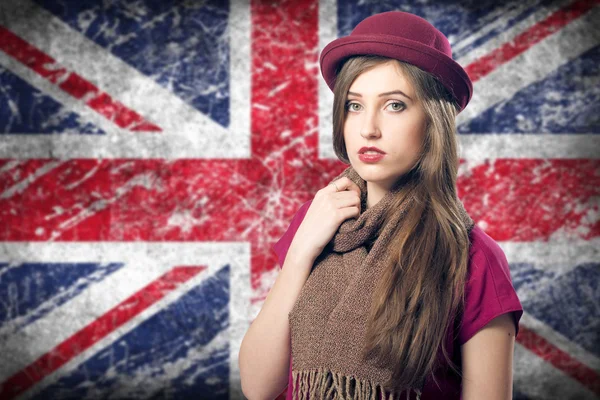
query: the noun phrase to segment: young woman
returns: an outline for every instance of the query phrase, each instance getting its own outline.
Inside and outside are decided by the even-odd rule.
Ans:
[[[350,35],[333,41],[324,48],[320,58],[322,75],[334,94],[333,117],[334,149],[339,159],[350,166],[301,206],[282,238],[273,247],[283,267],[261,310],[243,339],[239,357],[242,390],[249,399],[274,399],[288,384],[287,399],[473,399],[499,400],[512,399],[512,362],[514,343],[523,310],[512,283],[506,257],[497,243],[472,221],[457,195],[456,183],[459,160],[455,116],[464,109],[472,96],[472,84],[464,70],[452,60],[450,46],[445,36],[425,20],[409,13],[394,11],[374,15],[360,22]]]

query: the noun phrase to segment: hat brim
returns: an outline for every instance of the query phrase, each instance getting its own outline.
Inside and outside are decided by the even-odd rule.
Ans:
[[[461,111],[465,108],[472,96],[473,88],[472,83],[462,66],[442,52],[415,41],[390,35],[379,34],[367,35],[356,34],[336,39],[330,43],[321,51],[320,62],[321,72],[329,88],[333,91],[335,86],[336,72],[339,65],[348,58],[355,55],[378,55],[401,60],[414,65],[436,76],[440,81],[451,93],[457,101]]]

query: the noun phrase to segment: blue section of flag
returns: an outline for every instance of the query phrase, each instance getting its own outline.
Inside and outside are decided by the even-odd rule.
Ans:
[[[454,60],[458,58],[527,17],[535,11],[552,3],[550,0],[524,2],[517,0],[499,2],[492,0],[474,1],[476,0],[444,2],[429,0],[422,1],[418,0],[394,0],[380,1],[370,0],[358,2],[349,0],[342,0],[338,2],[338,36],[348,35],[357,24],[365,18],[376,13],[398,10],[412,13],[423,17],[447,36],[453,48],[457,44],[461,44],[460,50],[453,54]],[[463,40],[485,29],[485,34],[479,36],[468,44],[462,45]],[[515,13],[514,18],[504,18],[507,13]]]
[[[229,3],[219,0],[210,0],[199,2],[180,0],[169,1],[151,0],[133,2],[122,0],[103,2],[36,0],[38,4],[44,7],[78,31],[174,93],[224,127],[229,126],[230,77],[229,72],[230,49],[228,33]]]
[[[458,133],[548,133],[577,134],[585,133],[596,134],[600,133],[600,114],[598,105],[600,101],[600,67],[598,61],[600,57],[600,45],[564,65],[543,79],[520,90],[515,96],[503,100],[479,115],[467,124],[458,126]]]
[[[536,291],[550,283],[555,278],[555,274],[552,272],[536,268],[532,263],[510,263],[510,270],[513,286],[518,293],[523,290]]]
[[[555,330],[595,355],[600,357],[600,337],[598,333],[600,329],[600,290],[599,284],[600,280],[600,263],[587,263],[579,265],[572,270],[551,280],[537,291],[535,296],[529,296],[522,304],[524,309],[534,317],[544,322]]]
[[[0,308],[0,327],[6,329],[10,324],[10,330],[14,331],[42,317],[56,307],[63,304],[96,282],[100,281],[122,267],[123,263],[109,263],[105,264],[93,263],[26,263],[14,264],[0,263],[0,299],[3,299],[4,306]]]
[[[597,83],[600,78],[600,68],[597,61],[600,56],[600,49],[596,47],[566,64],[540,81],[521,89],[515,96],[505,99],[458,128],[458,133],[559,133],[563,134],[600,133],[600,114],[597,106],[600,102],[600,87]],[[338,2],[338,36],[348,35],[360,21],[374,14],[387,11],[398,10],[414,13],[428,20],[448,37],[455,50],[453,58],[458,59],[528,17],[534,12],[543,13],[543,8],[548,8],[554,2],[546,0],[524,3],[520,1],[498,2],[487,0],[482,2],[466,1],[442,3],[430,1],[376,1],[356,2],[344,0]],[[506,13],[514,14],[512,18],[505,18]]]
[[[0,134],[18,133],[25,134],[106,134],[101,129],[83,120],[76,114],[69,111],[58,102],[44,93],[33,87],[16,75],[0,66]]]
[[[109,398],[129,399],[134,398],[229,399],[229,337],[226,331],[229,327],[230,269],[228,264],[176,301],[143,322],[109,346],[88,359],[74,371],[38,393],[35,398],[40,400],[55,399]]]

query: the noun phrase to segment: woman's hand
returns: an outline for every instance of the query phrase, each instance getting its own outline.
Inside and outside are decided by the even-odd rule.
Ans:
[[[345,176],[335,181],[335,187],[332,183],[318,191],[312,201],[310,206],[295,235],[290,246],[303,253],[312,255],[315,259],[319,256],[325,247],[333,237],[341,224],[348,218],[360,216],[361,198],[360,188],[351,180]]]
[[[344,177],[334,181],[340,193],[333,184],[318,190],[307,210],[302,209],[305,214],[295,233],[285,258],[282,269],[269,292],[259,313],[252,323],[241,344],[239,356],[239,367],[243,393],[249,399],[273,399],[279,395],[288,383],[290,356],[291,351],[290,344],[291,331],[289,323],[289,315],[311,273],[312,266],[343,221],[351,217],[360,215],[360,188],[348,178]]]

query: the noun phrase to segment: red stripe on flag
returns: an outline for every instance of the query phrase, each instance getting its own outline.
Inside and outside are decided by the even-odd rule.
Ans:
[[[557,240],[591,240],[600,236],[600,223],[597,218],[592,217],[598,210],[597,199],[600,194],[600,160],[573,159],[490,159],[468,169],[457,180],[459,195],[470,215],[490,236],[499,241],[518,241],[523,242]]]
[[[2,168],[0,168],[0,199],[3,192],[12,187],[26,182],[33,179],[33,177],[38,170],[48,164],[50,161],[41,159],[27,160],[4,159]],[[6,165],[10,162],[10,166]]]
[[[465,69],[472,81],[474,82],[485,76],[494,70],[499,66],[511,60],[548,36],[556,32],[570,22],[579,17],[588,11],[595,5],[600,3],[600,0],[580,0],[570,4],[552,14],[545,19],[537,23],[524,32],[520,34],[511,41],[498,48],[474,62],[468,65]]]
[[[319,73],[317,48],[319,44],[318,26],[319,14],[319,0],[304,0],[302,1],[251,1],[251,21],[252,91],[251,142],[252,156],[261,160],[256,171],[262,171],[260,165],[275,159],[274,155],[294,161],[275,164],[269,168],[277,168],[285,178],[286,184],[297,188],[304,185],[303,175],[312,167],[312,161],[318,159],[318,142],[319,138],[316,121],[318,113],[318,83]],[[282,109],[281,100],[290,101]]]
[[[594,370],[572,357],[567,353],[558,348],[541,336],[526,327],[521,325],[517,339],[517,342],[561,371],[576,380],[596,394],[600,396],[600,375]]]
[[[276,174],[258,160],[174,160],[68,160],[30,182],[22,171],[31,171],[43,167],[38,160],[29,160],[0,174],[0,183],[9,178],[12,184],[0,194],[0,219],[4,225],[0,232],[0,241],[124,241],[133,240],[156,241],[252,241],[263,253],[268,247],[263,244],[282,235],[282,221],[289,221],[301,203],[310,199],[319,188],[327,184],[326,178],[345,166],[336,161],[320,160],[312,162],[301,175],[305,179],[296,186],[294,173],[286,163],[283,167],[286,173]],[[600,160],[574,159],[495,159],[482,162],[465,170],[458,178],[459,195],[469,213],[497,241],[545,241],[558,236],[567,240],[590,240],[600,237],[600,221],[592,217],[598,208],[596,199],[600,194]],[[269,219],[257,224],[256,210]],[[274,197],[282,199],[282,203],[270,201]],[[285,184],[276,180],[285,175]]]
[[[19,395],[93,345],[157,302],[182,284],[188,281],[207,267],[186,266],[184,267],[176,267],[131,296],[61,343],[49,352],[43,355],[34,362],[9,378],[0,385],[0,400],[11,399]]]
[[[206,224],[193,228],[194,233],[225,241],[234,236],[251,242],[251,285],[254,294],[264,291],[264,272],[271,272],[276,264],[274,254],[269,247],[283,234],[286,225],[301,204],[314,196],[315,191],[326,185],[329,179],[342,172],[345,165],[336,159],[319,159],[318,105],[319,91],[319,16],[320,2],[316,0],[291,1],[287,0],[263,1],[251,1],[251,51],[252,65],[251,76],[252,98],[251,133],[251,159],[227,165],[218,165],[219,172],[213,172],[208,165],[198,166],[212,177],[218,177],[219,183],[208,182],[201,191],[211,197],[204,210],[206,221],[227,221],[227,224]],[[218,198],[219,186],[228,181],[227,191]]]
[[[14,34],[4,27],[0,26],[0,49],[51,82],[76,99],[84,100],[85,104],[120,127],[133,131],[163,131],[159,127],[146,120],[140,115],[114,99],[91,83],[74,72],[68,70],[59,64],[52,58]]]

